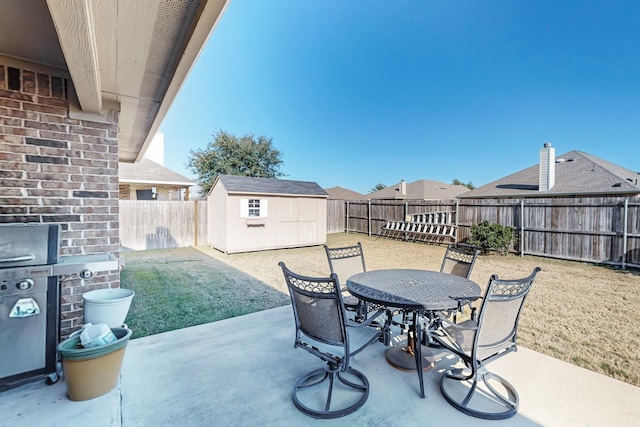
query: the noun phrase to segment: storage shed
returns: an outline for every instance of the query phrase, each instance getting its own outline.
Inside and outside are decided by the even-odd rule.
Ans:
[[[208,243],[213,247],[226,253],[246,252],[273,249],[320,245],[326,243],[326,233],[327,193],[315,182],[298,181],[226,175],[221,174],[217,178],[208,195]]]

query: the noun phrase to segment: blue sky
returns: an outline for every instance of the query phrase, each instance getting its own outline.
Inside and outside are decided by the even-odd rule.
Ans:
[[[474,1],[390,0],[232,0],[159,129],[165,134],[165,166],[193,178],[186,166],[191,150],[205,148],[215,132],[222,130],[241,136],[249,133],[271,137],[274,147],[283,153],[285,179],[314,181],[324,188],[339,186],[366,194],[378,183],[389,185],[423,179],[451,182],[455,178],[479,186],[538,163],[539,150],[545,142],[551,142],[558,155],[573,150],[583,151],[638,172],[640,166],[640,1],[603,1],[481,0]]]

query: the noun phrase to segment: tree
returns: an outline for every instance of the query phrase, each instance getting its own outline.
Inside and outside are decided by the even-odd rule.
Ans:
[[[373,193],[383,189],[387,186],[381,183],[378,183],[371,189],[369,193]]]
[[[452,185],[461,185],[465,186],[471,190],[473,190],[475,187],[470,180],[467,184],[466,182],[466,184],[456,178],[454,178],[452,182]]]
[[[282,153],[272,146],[272,139],[262,135],[256,139],[252,133],[239,138],[229,133],[222,131],[218,131],[205,149],[192,150],[187,165],[197,177],[196,181],[200,187],[203,195],[208,193],[219,174],[227,174],[231,175],[270,178],[278,178],[285,175],[278,169],[283,165]]]

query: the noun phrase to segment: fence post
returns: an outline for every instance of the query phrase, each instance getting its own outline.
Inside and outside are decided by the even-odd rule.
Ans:
[[[524,199],[521,199],[520,208],[521,210],[520,215],[520,256],[523,257],[524,255]]]
[[[197,200],[194,200],[195,205],[194,206],[194,246],[198,246],[199,226],[199,204]]]
[[[627,225],[628,205],[628,198],[624,201],[623,224],[623,230],[622,261],[621,266],[624,271],[626,268],[627,239],[628,231]]]
[[[350,205],[348,200],[346,203],[346,216],[345,231],[348,235],[349,231],[349,207]]]
[[[368,235],[370,238],[371,234],[371,201],[372,200],[368,199],[368,205],[367,203],[368,208],[367,212],[368,222]]]
[[[459,221],[459,200],[460,199],[456,198],[455,213],[455,225],[456,225],[455,229],[455,233],[454,244],[457,244],[458,242]]]

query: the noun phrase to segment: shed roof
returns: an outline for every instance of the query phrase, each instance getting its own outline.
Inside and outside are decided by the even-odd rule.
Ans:
[[[194,181],[179,174],[147,158],[143,158],[141,161],[134,163],[119,162],[119,179],[120,183],[134,183],[157,184],[180,186],[188,187],[194,185]]]
[[[459,198],[484,198],[533,197],[550,197],[586,195],[621,195],[625,194],[636,195],[640,194],[640,174],[587,153],[575,150],[556,156],[555,171],[555,185],[547,191],[539,191],[539,164],[535,165],[460,195]]]
[[[229,193],[266,194],[313,196],[328,196],[327,192],[325,191],[315,182],[286,180],[270,178],[260,178],[219,174],[212,188],[214,188],[218,182],[221,182]]]

